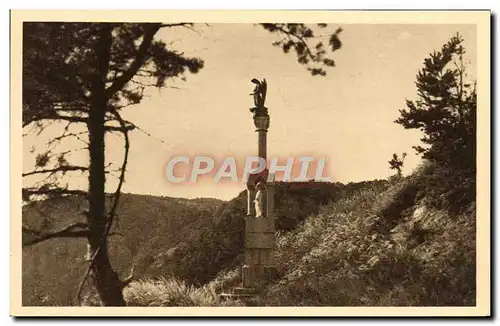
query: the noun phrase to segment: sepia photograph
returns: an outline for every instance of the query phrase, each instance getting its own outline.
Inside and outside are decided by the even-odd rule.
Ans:
[[[11,264],[11,315],[37,315],[216,315],[359,316],[363,315],[490,316],[490,11],[369,12],[329,11],[121,11],[21,11],[11,11],[11,121],[12,163]]]

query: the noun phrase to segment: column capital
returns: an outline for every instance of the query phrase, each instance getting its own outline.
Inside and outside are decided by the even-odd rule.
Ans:
[[[257,131],[267,131],[270,125],[270,116],[268,115],[256,115],[258,116],[254,116],[253,121],[254,119],[254,124],[257,129]]]

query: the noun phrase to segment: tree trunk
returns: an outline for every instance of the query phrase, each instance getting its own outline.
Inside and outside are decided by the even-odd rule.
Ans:
[[[99,250],[94,261],[91,272],[94,284],[102,302],[106,306],[124,306],[125,302],[122,293],[123,287],[118,275],[111,266],[108,253],[107,239],[105,235],[107,226],[105,199],[105,114],[108,102],[105,91],[105,80],[107,76],[109,61],[109,53],[112,40],[111,27],[104,23],[98,36],[100,36],[96,49],[96,72],[92,87],[91,104],[88,123],[89,137],[90,168],[89,175],[89,192],[88,196],[89,206],[89,212],[88,221],[91,234],[89,240],[92,252]]]

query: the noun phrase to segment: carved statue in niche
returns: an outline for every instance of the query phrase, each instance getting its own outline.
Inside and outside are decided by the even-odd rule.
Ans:
[[[264,217],[265,211],[265,196],[266,188],[265,184],[262,180],[257,183],[256,188],[257,190],[254,201],[255,209],[255,216],[258,217]]]

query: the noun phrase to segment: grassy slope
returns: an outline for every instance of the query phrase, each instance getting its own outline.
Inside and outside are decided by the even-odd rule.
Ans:
[[[128,194],[123,195],[119,208],[119,223],[114,236],[111,237],[110,248],[112,264],[123,277],[127,276],[132,265],[135,267],[135,275],[142,278],[146,277],[156,279],[169,275],[173,275],[189,284],[201,284],[209,282],[222,270],[236,266],[241,259],[240,254],[243,248],[244,216],[246,212],[246,202],[245,193],[228,202],[224,202],[213,199],[202,199],[192,200]],[[88,264],[84,260],[86,249],[86,239],[55,239],[23,249],[23,305],[68,305],[73,303],[76,290]],[[363,184],[351,184],[346,186],[339,184],[312,184],[305,183],[292,185],[280,183],[277,188],[277,210],[279,217],[277,225],[280,230],[292,229],[309,215],[315,213],[319,206],[337,198],[347,191],[351,191]],[[60,199],[36,203],[23,208],[23,224],[34,229],[58,230],[74,222],[82,221],[86,203],[83,198],[73,197],[66,197]]]
[[[258,305],[326,305],[330,306],[361,305],[391,306],[432,305],[475,305],[475,205],[459,214],[437,209],[428,203],[420,175],[416,175],[397,181],[379,181],[345,185],[335,184],[310,185],[302,184],[280,184],[277,193],[277,208],[278,248],[276,255],[279,279],[265,289]],[[115,263],[127,274],[131,259],[139,268],[141,279],[124,290],[129,305],[241,305],[241,302],[218,302],[217,294],[221,289],[239,283],[245,207],[245,196],[242,192],[238,197],[221,205],[213,204],[215,214],[185,200],[177,200],[179,216],[193,216],[193,211],[200,211],[190,224],[185,223],[186,218],[175,218],[169,200],[153,197],[130,200],[127,208],[130,226],[124,234],[122,248],[114,251]],[[79,279],[84,264],[69,265],[63,261],[71,250],[69,241],[62,241],[59,247],[47,243],[42,255],[24,250],[30,261],[23,287],[33,297],[56,292],[71,296],[74,292],[70,280]],[[48,278],[57,291],[49,287],[41,288],[29,283],[38,275]],[[54,266],[48,266],[47,276],[34,263],[45,263],[61,264],[53,275]],[[59,272],[62,267],[67,273]],[[168,215],[167,219],[159,218]]]
[[[214,279],[221,271],[228,270],[240,265],[242,261],[244,232],[244,219],[246,212],[246,193],[242,192],[241,194],[218,209],[212,223],[205,228],[194,241],[184,241],[169,250],[152,265],[162,267],[153,274],[162,275],[161,270],[166,271],[189,284],[202,285]],[[320,207],[329,202],[335,201],[358,188],[363,187],[366,183],[355,183],[346,185],[325,183],[306,183],[278,183],[276,189],[276,227],[278,231],[283,232],[294,229],[310,215],[317,213]]]
[[[390,186],[372,185],[351,196],[323,208],[321,213],[308,218],[306,223],[293,232],[280,238],[277,254],[277,265],[283,277],[267,289],[261,304],[272,305],[309,305],[348,306],[371,305],[377,306],[452,305],[475,305],[475,207],[460,215],[450,215],[448,211],[437,210],[427,206],[425,197],[418,201],[418,181],[413,177]]]
[[[276,257],[280,278],[265,289],[257,304],[262,305],[299,306],[303,305],[326,306],[437,306],[475,306],[475,204],[470,205],[467,210],[459,214],[433,208],[423,189],[421,176],[417,174],[399,181],[366,183],[361,189],[345,193],[337,200],[324,205],[289,232],[280,232]],[[199,288],[186,286],[183,282],[171,279],[158,280],[154,284],[148,279],[133,283],[124,291],[129,305],[241,305],[241,302],[219,302],[216,293],[239,282],[238,261],[233,261],[232,268],[228,267],[209,283]]]

